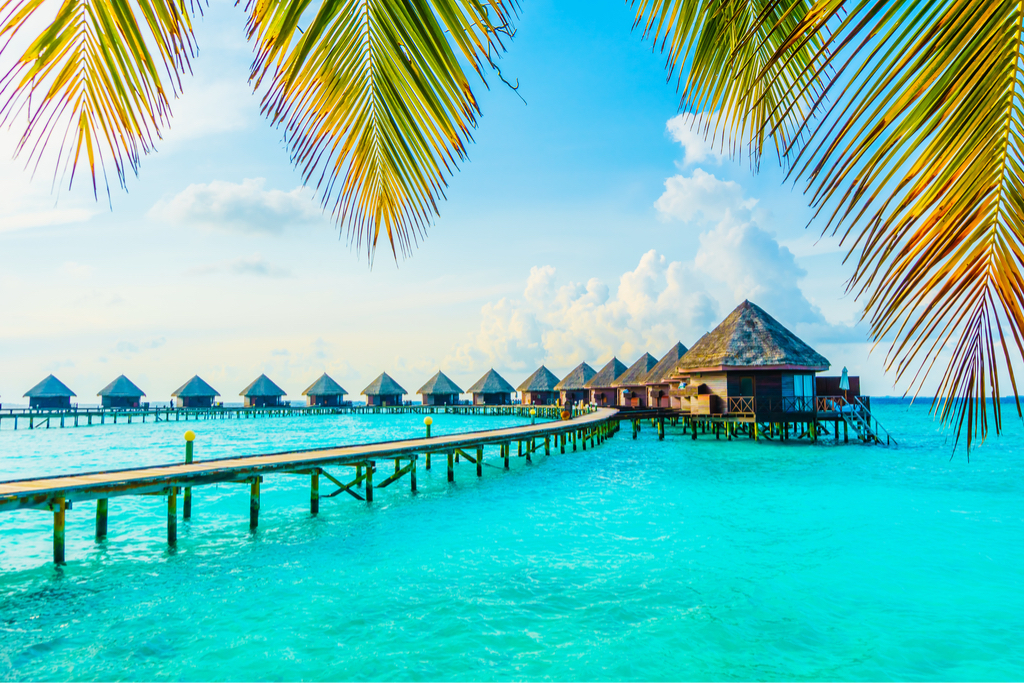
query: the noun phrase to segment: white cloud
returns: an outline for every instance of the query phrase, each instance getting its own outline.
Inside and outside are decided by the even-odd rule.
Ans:
[[[287,192],[265,188],[265,178],[253,178],[237,183],[218,181],[190,185],[170,199],[157,202],[147,214],[150,219],[183,225],[198,225],[204,227],[248,233],[280,234],[289,226],[311,222],[320,218],[321,212],[307,189],[301,186]]]
[[[196,275],[205,275],[228,274],[242,276],[251,276],[273,278],[290,277],[292,273],[288,269],[276,266],[258,254],[219,263],[196,266],[188,270],[189,274]]]
[[[655,207],[663,219],[676,219],[688,222],[702,218],[706,221],[715,222],[725,219],[727,215],[748,212],[756,205],[757,200],[744,197],[743,189],[738,183],[719,179],[697,167],[690,176],[676,175],[666,179],[664,192],[655,203]]]
[[[714,112],[701,114],[683,113],[669,119],[666,125],[669,135],[684,148],[684,159],[681,165],[686,166],[706,161],[709,157],[719,164],[726,155],[724,151],[727,141],[718,115]]]

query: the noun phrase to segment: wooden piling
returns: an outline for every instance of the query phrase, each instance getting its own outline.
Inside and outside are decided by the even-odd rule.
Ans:
[[[311,514],[316,515],[319,511],[319,484],[320,470],[315,468],[311,472],[310,507]]]
[[[509,470],[510,468],[510,442],[502,445],[502,450],[504,458],[504,469]]]
[[[260,487],[261,477],[254,477],[250,483],[250,530],[254,530],[258,527],[258,523],[260,504]]]
[[[455,454],[450,451],[447,454],[447,479],[449,483],[454,482],[454,460]]]
[[[65,526],[66,500],[62,497],[57,497],[52,504],[54,515],[53,550],[53,560],[56,565],[63,565],[65,562]]]
[[[483,447],[478,445],[476,452],[476,469],[478,477],[482,477],[483,457]]]
[[[375,465],[372,461],[366,462],[365,492],[365,498],[366,502],[373,502],[373,484],[372,482]]]
[[[177,487],[171,486],[168,491],[167,498],[167,543],[172,546],[176,544],[177,534]]]
[[[410,463],[410,470],[411,490],[414,494],[417,489],[417,470],[416,472],[418,458],[416,456],[412,456]]]
[[[97,499],[95,533],[96,539],[100,540],[106,537],[108,528],[108,498]]]
[[[185,463],[189,464],[193,462],[194,447],[193,446],[195,435],[193,431],[190,430],[185,433],[185,440],[186,444],[185,451]],[[192,496],[191,487],[185,487],[183,499],[183,519],[191,519],[191,510]]]

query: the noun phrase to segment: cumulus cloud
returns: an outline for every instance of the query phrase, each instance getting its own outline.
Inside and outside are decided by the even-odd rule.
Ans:
[[[723,151],[726,146],[725,132],[721,126],[719,116],[715,112],[702,114],[682,113],[668,120],[666,127],[670,137],[684,148],[684,158],[682,165],[687,166],[710,159],[720,164],[725,155]]]
[[[664,192],[655,203],[655,207],[664,220],[676,219],[688,222],[701,218],[706,221],[717,222],[729,216],[748,211],[756,205],[757,200],[744,197],[743,188],[734,181],[721,180],[697,167],[690,176],[676,175],[666,179]]]
[[[158,201],[147,214],[150,219],[183,225],[198,225],[204,227],[254,234],[281,234],[288,226],[312,222],[320,218],[320,212],[306,188],[300,186],[288,192],[265,188],[265,178],[255,178],[236,183],[220,181],[190,185],[170,199]]]
[[[272,278],[290,277],[291,273],[288,269],[276,266],[258,254],[239,258],[225,262],[196,266],[188,270],[189,274],[202,276],[207,275],[226,274],[242,276],[250,276]]]

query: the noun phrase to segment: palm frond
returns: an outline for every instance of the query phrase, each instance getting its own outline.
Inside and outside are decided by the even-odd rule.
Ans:
[[[819,67],[824,60],[822,48],[824,37],[808,30],[804,41],[787,41],[809,14],[809,0],[632,0],[637,12],[634,26],[643,26],[643,38],[649,39],[665,53],[669,80],[678,72],[678,83],[683,86],[681,109],[707,115],[699,118],[704,134],[734,155],[747,148],[756,167],[770,137],[776,152],[789,148],[796,141],[797,131],[822,89]]]
[[[109,159],[122,186],[128,169],[137,172],[141,155],[150,150],[170,116],[168,88],[175,93],[180,85],[177,76],[187,68],[194,49],[190,7],[176,0],[64,0],[53,20],[0,79],[0,124],[11,124],[15,118],[27,120],[14,154],[28,154],[28,163],[36,167],[50,141],[59,142],[55,174],[69,171],[69,185],[80,161],[88,162],[95,195],[98,171],[106,178],[105,159]],[[4,0],[0,5],[0,54],[42,8],[53,6],[40,0]]]
[[[325,0],[316,8],[306,0],[252,0],[248,8],[250,36],[257,41],[257,54],[252,74],[257,84],[269,79],[262,107],[272,123],[282,125],[294,162],[308,182],[315,182],[325,207],[329,208],[357,246],[364,245],[371,261],[383,227],[393,253],[407,253],[435,214],[449,176],[465,156],[479,109],[459,57],[484,77],[484,66],[503,48],[502,37],[511,34],[512,6],[505,0]],[[299,23],[308,14],[309,25],[300,32]]]

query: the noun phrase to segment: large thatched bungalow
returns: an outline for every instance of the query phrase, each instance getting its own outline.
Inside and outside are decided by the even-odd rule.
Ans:
[[[99,391],[97,395],[101,398],[101,405],[105,408],[139,408],[141,404],[141,398],[146,394],[123,374]]]
[[[301,394],[307,397],[307,403],[309,406],[332,407],[338,407],[344,405],[344,398],[347,393],[345,389],[326,373],[323,373],[316,381],[305,390]]]
[[[670,381],[678,362],[688,350],[681,342],[677,342],[658,362],[652,369],[645,378],[648,399],[647,406],[655,408],[681,408],[681,398],[678,393],[674,396],[670,394],[675,385]]]
[[[568,407],[580,403],[585,403],[588,399],[588,391],[584,386],[597,372],[585,362],[575,368],[553,388],[558,392],[561,405]]]
[[[261,374],[240,393],[245,407],[279,407],[284,405],[283,398],[287,393],[268,378],[265,374]]]
[[[472,386],[467,390],[472,396],[474,405],[511,405],[512,397],[516,390],[492,368]]]
[[[617,406],[617,390],[612,386],[613,382],[627,370],[626,366],[614,356],[610,361],[589,380],[583,385],[588,391],[588,401],[593,404],[601,406]]]
[[[458,405],[463,390],[440,370],[427,381],[416,393],[420,394],[422,405],[426,406],[449,405]]]
[[[71,409],[70,399],[77,395],[53,375],[51,374],[23,395],[30,399],[30,407],[34,409]]]
[[[523,405],[554,405],[559,393],[554,389],[559,383],[558,378],[552,372],[542,365],[517,388],[521,395]]]
[[[691,415],[724,415],[753,418],[760,422],[806,421],[812,419],[816,411],[815,373],[829,369],[829,362],[758,306],[744,300],[716,329],[701,338],[679,360],[672,380],[685,385],[680,394],[689,401]]]
[[[403,406],[403,400],[406,390],[402,387],[384,371],[376,379],[361,392],[366,398],[367,406]]]
[[[171,394],[176,401],[177,407],[188,408],[211,408],[220,393],[196,374],[188,381]]]
[[[646,408],[648,404],[646,377],[659,361],[648,353],[644,353],[637,361],[611,383],[612,387],[618,391],[619,405],[629,407]]]

